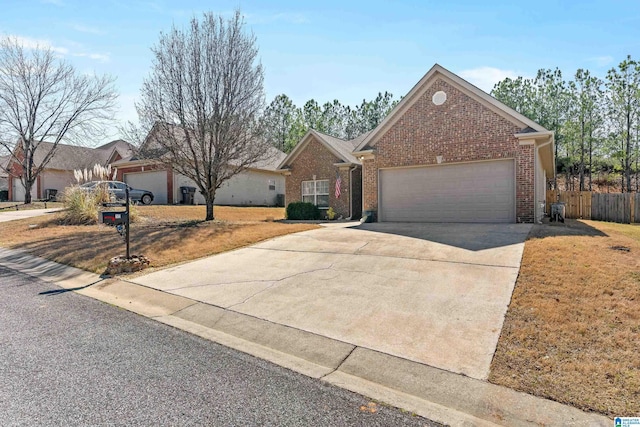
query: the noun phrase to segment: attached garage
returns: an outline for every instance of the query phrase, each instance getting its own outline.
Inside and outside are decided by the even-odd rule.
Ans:
[[[150,190],[154,195],[153,204],[167,204],[168,200],[167,193],[167,171],[148,171],[150,172],[128,173],[124,174],[124,181],[132,187],[137,189]]]
[[[513,158],[508,160],[471,162],[455,164],[383,169],[379,169],[379,186],[380,196],[379,221],[402,222],[459,222],[510,223],[515,222],[515,167]]]
[[[436,64],[393,109],[374,130],[364,136],[353,153],[363,164],[363,211],[368,211],[378,221],[528,223],[541,221],[547,177],[552,177],[555,171],[554,154],[554,134],[451,72]]]
[[[65,189],[66,188],[73,185],[75,182],[74,173],[71,171],[44,170],[39,179],[42,179],[42,183],[41,187],[42,191],[42,197],[46,197],[46,189],[52,189],[57,190],[58,193],[58,197],[62,197]]]
[[[19,202],[24,202],[26,193],[26,190],[20,178],[16,177],[10,180],[12,189],[12,201]],[[31,191],[32,200],[38,199],[37,192],[38,184],[39,186],[40,177],[37,177],[35,181],[32,186]]]

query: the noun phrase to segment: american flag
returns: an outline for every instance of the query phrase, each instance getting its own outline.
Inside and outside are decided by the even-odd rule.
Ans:
[[[340,197],[341,193],[341,178],[339,174],[340,173],[337,173],[335,187],[335,197],[338,198]]]

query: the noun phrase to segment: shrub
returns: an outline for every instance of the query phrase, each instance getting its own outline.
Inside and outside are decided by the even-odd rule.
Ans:
[[[78,186],[66,187],[63,197],[63,202],[66,209],[64,210],[62,222],[67,225],[88,225],[97,224],[99,219],[99,214],[102,203],[111,202],[111,195],[105,185],[98,185],[89,191]],[[129,213],[130,211],[130,222],[134,222],[138,217],[138,212],[137,208],[134,204],[130,204]]]
[[[289,204],[286,209],[286,215],[287,219],[292,220],[317,220],[321,218],[320,210],[312,203],[304,202],[295,202]]]
[[[335,219],[337,214],[336,213],[333,209],[334,208],[330,207],[329,208],[326,213],[327,219],[332,220],[334,220]]]

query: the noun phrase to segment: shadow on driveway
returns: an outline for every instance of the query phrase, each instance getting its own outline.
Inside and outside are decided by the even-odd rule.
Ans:
[[[353,226],[352,228],[413,238],[442,244],[472,251],[478,251],[508,246],[521,243],[526,240],[532,226],[531,224],[517,224],[437,223],[388,223],[365,223]]]

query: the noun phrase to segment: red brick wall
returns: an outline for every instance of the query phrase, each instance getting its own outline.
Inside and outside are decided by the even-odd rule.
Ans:
[[[313,137],[312,138],[290,165],[291,175],[286,176],[286,196],[285,204],[302,201],[302,194],[301,185],[302,181],[312,180],[314,174],[317,180],[329,180],[329,206],[333,208],[337,215],[348,219],[350,212],[350,196],[349,192],[350,186],[349,169],[344,169],[340,170],[333,165],[343,161],[334,155],[321,143]],[[335,196],[335,184],[338,171],[341,178],[341,196],[337,200]],[[352,191],[360,190],[356,185]]]
[[[533,146],[519,146],[518,140],[514,137],[521,129],[457,89],[442,79],[438,79],[382,136],[375,145],[376,153],[375,159],[363,161],[363,187],[364,209],[378,211],[378,168],[437,164],[436,156],[443,156],[442,164],[495,159],[514,158],[516,162],[516,218],[518,222],[532,222],[534,217],[534,192],[533,188],[534,176]],[[432,95],[438,91],[444,91],[447,95],[447,101],[438,107],[432,103]]]
[[[8,198],[11,202],[14,196],[13,191],[13,185],[21,185],[20,177],[23,173],[23,168],[21,164],[13,158],[8,169],[9,175],[7,180],[8,190]],[[40,176],[38,176],[31,189],[32,200],[42,199],[43,195]],[[19,146],[16,156],[22,162],[25,156]]]

